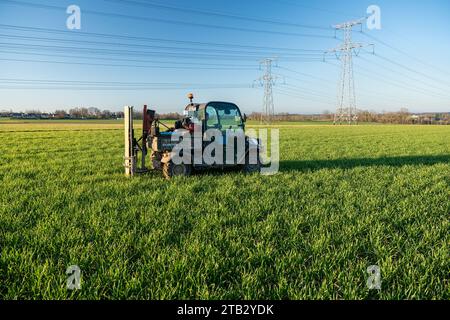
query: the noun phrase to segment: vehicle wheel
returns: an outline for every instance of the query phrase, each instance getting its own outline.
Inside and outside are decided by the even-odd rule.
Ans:
[[[191,174],[191,167],[190,165],[182,164],[175,164],[171,161],[163,164],[163,174],[166,179],[170,179],[177,176],[190,176]]]
[[[155,170],[160,170],[162,169],[162,165],[160,161],[156,160],[152,160],[152,169]]]
[[[155,170],[162,170],[161,155],[161,154],[154,152],[152,152],[151,157],[152,165],[152,169]]]
[[[247,155],[247,158],[246,156],[245,164],[243,167],[244,172],[249,174],[254,173],[259,173],[261,170],[261,163],[258,155],[257,163],[252,163],[251,165]]]

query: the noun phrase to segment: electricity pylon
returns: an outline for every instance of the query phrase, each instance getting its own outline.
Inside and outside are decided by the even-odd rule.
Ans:
[[[261,69],[263,66],[265,71],[264,75],[257,80],[264,89],[263,111],[261,115],[261,123],[270,124],[274,117],[274,110],[273,91],[273,87],[275,84],[275,82],[278,77],[272,74],[272,65],[275,59],[270,58],[266,58],[260,62]]]
[[[353,54],[358,55],[361,48],[368,46],[373,46],[372,44],[368,45],[360,43],[354,43],[352,40],[353,27],[360,25],[362,29],[362,23],[366,20],[365,18],[359,20],[351,21],[333,26],[336,32],[339,31],[343,31],[344,38],[342,44],[335,48],[325,52],[325,55],[329,53],[334,53],[337,59],[341,61],[342,66],[340,80],[338,83],[338,87],[337,106],[334,118],[334,124],[340,124],[344,123],[353,124],[357,124],[358,120],[356,95],[353,65]]]

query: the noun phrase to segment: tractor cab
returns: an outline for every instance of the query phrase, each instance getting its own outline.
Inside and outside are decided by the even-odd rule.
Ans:
[[[216,129],[224,132],[228,130],[245,130],[246,115],[242,116],[242,115],[237,105],[227,102],[210,102],[205,104],[191,104],[186,107],[184,113],[185,118],[190,120],[182,120],[182,121],[194,124],[201,125],[203,133],[210,129]]]

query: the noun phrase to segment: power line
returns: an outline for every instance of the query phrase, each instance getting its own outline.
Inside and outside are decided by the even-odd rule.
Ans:
[[[327,102],[325,102],[317,99],[311,98],[310,98],[296,94],[286,91],[282,90],[279,88],[275,88],[275,93],[276,93],[301,100],[321,103],[321,104],[329,106],[328,105],[330,104]]]
[[[325,97],[321,95],[316,95],[306,92],[299,92],[299,90],[283,86],[281,89],[288,93],[289,93],[303,97],[307,97],[311,99],[316,99],[317,101],[321,101],[328,104],[334,104],[334,102],[327,97]]]
[[[278,3],[287,5],[292,6],[299,7],[310,10],[317,11],[325,13],[329,13],[334,15],[338,15],[344,17],[348,17],[348,13],[340,12],[332,10],[315,7],[308,6],[300,3],[297,1],[293,2],[293,1],[280,0],[276,0]]]
[[[326,98],[328,99],[327,93],[310,90],[297,86],[287,83],[283,85],[289,87],[285,89],[288,89],[297,92],[301,92],[301,93],[318,97],[322,98]]]
[[[278,73],[276,74],[283,77],[283,78],[291,80],[302,83],[308,83],[316,85],[317,84],[317,80],[313,79],[302,79],[298,78],[283,74]],[[320,83],[323,85],[329,85],[332,83]]]
[[[205,28],[227,30],[234,31],[255,33],[272,34],[290,36],[313,38],[317,38],[332,39],[333,37],[324,35],[277,31],[247,28],[246,28],[208,24],[195,22],[186,22],[179,20],[173,20],[136,16],[114,13],[109,13],[85,9],[84,9],[82,14],[89,14],[101,16],[129,19],[136,21],[151,21],[161,23],[187,26]],[[25,6],[37,8],[62,11],[67,9],[63,7],[51,5],[46,5],[13,0],[1,0],[1,2],[14,5]]]
[[[430,96],[441,98],[448,99],[444,94],[432,91],[409,83],[392,78],[380,73],[358,65],[358,68],[367,72],[366,74],[359,72],[361,74],[369,78],[374,79],[378,79],[384,83],[388,83],[399,88],[405,89],[409,92],[420,92],[425,95]]]
[[[362,92],[361,88],[359,91],[361,92],[360,94],[364,95],[368,95],[375,96],[378,98],[381,96],[385,99],[391,100],[391,102],[395,100],[397,104],[398,103],[402,104],[405,102],[400,100],[399,100],[396,98],[386,94],[385,92],[381,93],[379,92],[363,90]],[[334,64],[330,62],[326,61],[326,63],[335,67],[341,69],[341,66]],[[355,71],[356,74],[361,74],[369,77],[371,76],[362,73],[358,71]],[[358,69],[365,69],[362,67],[358,66]],[[357,57],[359,58],[362,56],[358,55]],[[325,78],[324,81],[327,81]]]
[[[303,72],[301,72],[284,67],[279,66],[275,67],[289,72],[296,74],[304,76],[308,78],[314,79],[321,82],[322,83],[327,83],[331,80],[323,78]],[[303,81],[302,79],[301,81]]]
[[[47,83],[70,84],[84,84],[88,85],[95,84],[108,84],[106,85],[116,84],[125,85],[123,84],[132,85],[143,85],[160,86],[175,85],[179,86],[181,85],[185,86],[194,85],[207,85],[209,84],[187,83],[177,83],[155,82],[131,82],[109,81],[98,81],[76,80],[65,80],[43,79],[28,79],[6,78],[0,78],[0,81],[5,82],[15,82],[34,83],[38,82],[43,83]],[[244,83],[243,85],[250,87]]]
[[[162,4],[149,1],[143,2],[128,0],[103,0],[105,1],[137,6],[158,8],[163,9],[185,13],[191,13],[209,16],[212,16],[228,18],[246,21],[251,21],[255,22],[286,26],[320,30],[330,30],[330,28],[328,27],[315,26],[282,21],[278,20],[270,20],[261,18],[246,16],[232,14],[228,13],[220,12],[208,11],[196,9],[178,7],[170,5]]]
[[[279,47],[259,46],[244,45],[225,43],[209,42],[187,41],[183,40],[167,39],[159,38],[141,37],[125,35],[98,33],[94,33],[79,31],[75,33],[66,30],[50,29],[46,28],[30,27],[12,25],[0,24],[0,28],[11,30],[31,32],[47,33],[60,34],[66,36],[77,36],[90,37],[114,39],[118,39],[130,41],[157,42],[183,44],[199,46],[205,46],[210,47],[214,46],[228,48],[237,48],[257,50],[271,50],[281,52],[279,51],[300,52],[298,51],[307,52],[311,52],[322,53],[324,50],[314,49],[288,48]]]
[[[0,89],[7,90],[53,90],[76,91],[142,91],[159,90],[157,91],[166,90],[194,90],[192,89],[199,90],[228,89],[249,89],[249,86],[235,86],[237,85],[229,86],[210,86],[206,87],[198,86],[174,87],[163,88],[145,87],[95,87],[91,86],[83,87],[68,86],[64,87],[46,86],[39,87],[33,86],[10,86],[0,85]]]
[[[450,72],[444,70],[425,61],[418,58],[403,50],[399,49],[388,43],[379,39],[371,34],[364,32],[362,32],[362,34],[371,39],[407,57],[423,65],[433,69],[434,70],[450,76]]]
[[[0,80],[2,89],[25,89],[58,90],[127,90],[131,91],[148,90],[172,90],[192,88],[201,89],[233,89],[247,89],[251,88],[248,84],[214,84],[176,83],[161,83],[155,82],[151,83],[141,82],[111,82],[76,80],[55,80],[33,79],[21,79],[5,78]]]
[[[140,44],[132,44],[112,42],[87,41],[85,40],[59,39],[50,38],[46,37],[36,37],[24,36],[10,35],[0,34],[0,38],[9,39],[15,40],[16,39],[35,41],[58,42],[75,44],[76,43],[92,45],[98,45],[126,47],[149,48],[157,49],[174,50],[182,50],[183,52],[190,51],[198,51],[198,48],[175,47],[167,46],[160,46]],[[218,49],[202,49],[201,52],[225,53],[229,53],[247,55],[259,55],[264,54],[263,52],[251,51],[241,51]],[[321,56],[317,53],[289,53],[285,56],[297,57],[295,56],[303,57],[314,57],[318,58]],[[283,55],[283,54],[271,52],[275,55]]]
[[[329,93],[315,90],[310,90],[312,89],[296,86],[288,83],[283,85],[292,88],[285,88],[295,91],[299,91],[305,94],[309,95],[313,95],[319,97],[328,98]],[[394,103],[398,103],[402,104],[405,102],[385,95],[387,94],[384,93],[382,94],[374,92],[363,90],[365,91],[359,90],[360,91],[360,95],[366,96],[367,95],[375,97],[375,96],[378,97],[383,96],[383,98],[392,101],[390,102],[397,101]],[[292,78],[292,77],[285,76],[286,78],[296,80],[303,83],[305,81],[304,80]]]
[[[223,67],[251,69],[255,69],[255,65],[245,64],[247,65],[240,64],[218,63],[196,62],[180,62],[178,58],[177,61],[165,61],[150,59],[152,60],[132,59],[126,58],[126,59],[114,57],[105,57],[85,56],[65,54],[39,53],[34,52],[30,53],[25,52],[21,51],[10,51],[0,50],[1,53],[7,53],[17,55],[42,56],[49,57],[53,57],[74,59],[87,59],[91,60],[112,61],[130,62],[147,63],[159,64],[178,65],[201,66]]]
[[[35,50],[33,49],[55,51],[63,52],[65,51],[76,52],[109,55],[117,55],[121,56],[125,55],[136,56],[147,56],[170,57],[198,59],[229,60],[253,61],[259,59],[260,55],[219,55],[195,53],[178,53],[159,51],[140,51],[120,50],[110,49],[88,48],[65,46],[53,46],[17,43],[0,43],[1,48],[9,48],[16,49],[18,48]],[[286,60],[293,61],[300,61],[305,60],[318,61],[321,59],[314,57],[307,57],[309,56],[302,57],[285,57]]]
[[[31,59],[14,59],[0,58],[0,61],[20,62],[43,63],[55,64],[74,65],[98,66],[113,67],[129,67],[136,68],[159,69],[165,69],[188,70],[205,70],[228,71],[237,71],[258,70],[255,68],[249,68],[227,67],[212,67],[190,66],[160,66],[138,65],[110,64],[102,63],[90,63],[86,62],[62,61],[39,60]]]
[[[447,90],[450,88],[440,88],[416,78],[410,76],[410,75],[403,73],[402,73],[397,70],[392,69],[383,65],[382,64],[371,61],[362,57],[357,57],[359,58],[378,67],[393,73],[397,75],[400,75],[411,80],[415,82],[421,83],[426,86],[434,89],[441,90]]]
[[[449,99],[442,96],[438,96],[432,92],[427,91],[422,88],[410,85],[410,84],[399,81],[395,79],[392,79],[381,74],[368,69],[358,65],[358,69],[364,70],[368,72],[368,73],[361,72],[360,70],[355,71],[355,73],[359,74],[371,80],[376,79],[380,80],[382,83],[387,84],[394,86],[398,88],[404,89],[409,92],[421,93],[427,96],[433,96],[442,99]],[[327,62],[330,65],[340,68],[340,66]]]
[[[404,69],[410,72],[417,74],[421,76],[429,79],[438,83],[442,83],[442,80],[440,80],[430,76],[418,71],[411,68],[403,65],[394,61],[391,59],[385,57],[378,54],[375,54],[375,56],[385,61]],[[450,89],[450,85],[448,88]]]
[[[122,56],[126,55],[147,56],[158,56],[167,59],[178,59],[225,60],[248,61],[256,59],[263,55],[272,55],[271,50],[289,51],[285,54],[288,61],[313,62],[320,61],[318,53],[300,53],[296,51],[309,52],[319,52],[319,50],[314,50],[287,48],[261,47],[235,44],[211,43],[128,36],[124,35],[120,36],[108,34],[97,34],[80,32],[74,33],[60,30],[4,25],[0,26],[6,29],[34,32],[46,32],[77,36],[88,35],[94,37],[132,40],[137,41],[148,41],[172,43],[176,43],[181,45],[194,44],[208,47],[200,50],[204,54],[182,52],[183,54],[171,52],[150,52],[74,47],[34,45],[19,43],[4,43],[4,48],[17,48],[30,50],[63,51],[68,51],[72,52],[79,48],[83,53],[107,56]],[[86,57],[62,55],[58,57],[72,57],[82,59],[98,59],[110,61],[123,61],[132,62],[137,61],[156,64],[143,66],[119,64],[109,64],[69,61],[65,62],[61,61],[13,59],[0,59],[4,61],[71,64],[104,66],[181,69],[230,70],[255,70],[255,67],[250,66],[246,69],[243,65],[224,65],[223,69],[219,63],[188,63],[199,67],[189,67],[187,62],[136,60],[105,57]],[[199,51],[195,48],[170,47],[148,45],[77,40],[55,39],[40,37],[27,37],[15,35],[0,35],[0,37],[8,39],[19,39],[35,41],[68,42],[110,46],[137,47],[143,47],[173,50],[186,50]],[[377,55],[381,59],[413,73],[426,77],[442,85],[442,81],[404,65],[398,63],[394,60]],[[65,8],[53,6],[36,4],[21,1],[5,0],[3,2],[35,7],[57,9]],[[328,83],[326,79],[289,69],[280,67],[280,69],[304,76],[310,81],[314,79],[323,83]],[[209,47],[215,46],[227,48],[232,47],[253,50],[268,50],[263,52],[247,51],[217,50]],[[118,17],[134,18],[133,17],[119,14],[90,11],[86,13],[107,15]],[[226,18],[243,19],[246,17],[217,12],[213,14]],[[151,6],[181,11],[182,8],[152,3]],[[0,52],[17,54],[55,56],[50,54],[0,51]],[[284,89],[287,93],[291,90],[306,91],[305,89],[288,84]],[[290,23],[271,20],[262,20],[257,22],[277,24]],[[122,0],[107,0],[105,1],[136,3],[138,1]],[[220,55],[206,54],[210,52],[225,53],[232,55]],[[199,14],[205,14],[208,12],[189,8]],[[377,64],[387,70],[401,74],[381,64]],[[416,82],[422,82],[409,76],[402,75]],[[289,76],[284,76],[301,82],[305,81]],[[408,56],[409,54],[395,48],[395,50]],[[429,93],[445,96],[431,91],[427,91]],[[438,88],[423,82],[428,87]],[[410,91],[415,87],[405,87],[404,87]],[[124,90],[133,90],[133,88],[124,88]],[[284,56],[277,51],[277,56]],[[362,48],[355,46],[352,50]],[[313,91],[306,94],[314,95]],[[400,86],[405,82],[399,82]],[[315,95],[320,97],[321,93]]]

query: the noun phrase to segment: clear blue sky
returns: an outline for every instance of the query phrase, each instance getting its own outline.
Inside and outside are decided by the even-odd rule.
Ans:
[[[16,0],[10,1],[0,0],[0,109],[20,111],[35,109],[46,111],[76,107],[97,107],[101,109],[121,110],[124,105],[152,105],[160,112],[181,111],[187,101],[186,94],[193,90],[197,101],[222,100],[236,102],[246,112],[261,111],[263,94],[262,88],[252,88],[253,80],[261,76],[259,60],[268,56],[279,56],[277,66],[272,71],[280,76],[274,90],[275,112],[314,113],[335,110],[339,63],[331,54],[325,63],[320,60],[323,51],[337,46],[340,42],[329,27],[334,24],[365,16],[367,7],[373,4],[380,6],[382,15],[382,30],[364,30],[369,36],[354,31],[354,42],[375,43],[377,56],[364,52],[354,60],[358,108],[380,111],[394,111],[403,107],[415,112],[450,112],[450,4],[448,0],[415,1],[397,0],[298,1],[294,0],[191,0],[132,0],[128,1],[86,0]],[[82,30],[67,31],[65,8],[71,4],[80,5],[82,12]],[[152,6],[139,6],[135,2],[167,5],[173,9]],[[227,15],[205,15],[188,9],[222,13]],[[149,41],[138,37],[167,40],[171,41]],[[262,22],[239,17],[250,17],[266,20]],[[319,28],[305,28],[298,25],[323,27]],[[201,42],[205,44],[188,43],[176,41]],[[112,36],[95,36],[91,34],[107,34]],[[241,29],[253,29],[259,32],[250,32]],[[271,47],[262,49],[248,47]],[[27,27],[18,29],[11,26]]]

